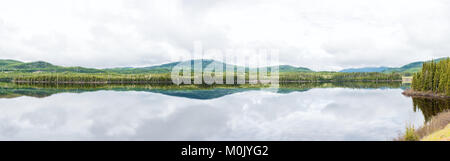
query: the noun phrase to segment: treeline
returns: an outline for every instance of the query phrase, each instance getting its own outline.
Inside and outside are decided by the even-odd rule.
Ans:
[[[54,73],[47,73],[45,74],[18,74],[13,77],[12,81],[15,82],[43,83],[68,83],[83,84],[92,83],[115,84],[135,84],[156,83],[166,83],[171,82],[170,75],[166,74],[130,74],[126,75],[118,74],[93,74],[71,73],[58,74]]]
[[[319,72],[315,73],[280,73],[280,82],[294,82],[298,81],[309,82],[321,82],[334,81],[338,82],[353,81],[375,81],[373,82],[382,81],[399,81],[402,79],[402,75],[398,73],[392,73],[387,74],[385,73],[371,72],[351,73],[347,73],[327,72]]]
[[[338,73],[332,76],[331,80],[348,81],[354,80],[365,81],[398,81],[402,79],[402,75],[398,73],[388,73],[390,74],[374,72],[369,72],[367,73]]]
[[[438,62],[433,61],[424,63],[420,72],[416,73],[413,75],[412,86],[411,88],[415,91],[430,92],[450,96],[450,58],[446,58]]]
[[[172,83],[171,76],[169,73],[165,74],[122,74],[100,73],[92,74],[94,73],[9,73],[7,74],[0,74],[0,80],[6,81],[36,83],[73,83],[80,84],[87,83],[120,84],[135,84],[158,83]],[[397,81],[401,81],[401,75],[397,73],[388,74],[371,72],[372,73],[349,73],[327,72],[283,72],[279,74],[279,81],[283,83],[284,82],[334,82],[367,81],[378,82]],[[248,84],[249,77],[249,73],[241,76],[246,78]],[[223,76],[224,84],[226,80],[226,72]],[[237,83],[237,75],[234,76],[235,83]],[[191,79],[193,83],[194,78],[194,74],[192,74]]]

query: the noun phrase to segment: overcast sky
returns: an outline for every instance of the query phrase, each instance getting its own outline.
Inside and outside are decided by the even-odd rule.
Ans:
[[[446,0],[268,0],[165,0],[157,1],[135,0],[0,0],[0,59],[14,59],[26,61],[44,60],[58,65],[96,67],[146,66],[170,62],[181,55],[189,53],[193,50],[195,41],[202,42],[205,49],[270,48],[280,50],[280,63],[306,67],[316,70],[337,70],[350,67],[377,66],[399,66],[415,61],[450,56],[450,2]]]

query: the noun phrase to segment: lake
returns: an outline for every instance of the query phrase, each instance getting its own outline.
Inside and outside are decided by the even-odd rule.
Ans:
[[[272,140],[392,140],[405,131],[406,126],[412,124],[417,128],[438,112],[449,108],[448,100],[413,99],[400,94],[406,86],[399,83],[348,83],[344,84],[324,83],[313,83],[282,85],[278,90],[254,87],[211,87],[199,88],[195,87],[129,86],[94,86],[90,87],[50,85],[22,85],[7,83],[0,83],[0,140],[196,140],[255,140],[259,141]]]

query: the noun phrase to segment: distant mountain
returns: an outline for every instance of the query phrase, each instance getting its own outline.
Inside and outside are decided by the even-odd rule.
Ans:
[[[386,69],[390,69],[387,67],[367,67],[363,68],[353,68],[345,69],[338,72],[342,72],[349,73],[354,72],[382,72],[386,70]]]
[[[66,67],[54,65],[48,62],[40,61],[26,63],[14,60],[0,60],[0,71],[7,71],[30,72],[65,72],[88,73],[104,73],[108,72],[113,73],[130,74],[153,73],[170,73],[175,66],[180,63],[185,63],[188,61],[180,62],[175,62],[152,66],[146,67],[137,68],[131,67],[113,68],[101,69],[88,68],[78,67]],[[289,66],[291,65],[280,65],[279,68],[280,72],[314,72],[308,68]],[[218,61],[207,59],[202,59],[202,65],[203,69],[212,63],[216,63],[224,65],[224,71],[228,64]],[[190,60],[193,68],[194,60]],[[250,68],[246,68],[247,72]]]
[[[357,68],[353,68],[345,69],[338,72],[377,72],[390,73],[394,72],[403,73],[412,73],[420,71],[424,62],[425,61],[420,61],[416,62],[410,63],[401,67],[396,68],[394,67],[373,67]],[[437,62],[445,58],[438,58],[440,59],[436,59],[433,61]]]
[[[27,63],[22,62],[13,60],[0,60],[0,70],[3,71],[8,71],[29,72],[69,72],[90,73],[102,73],[106,71],[91,68],[75,67],[67,67],[57,66],[43,61],[39,61]]]
[[[0,58],[0,66],[2,66],[11,64],[22,63],[22,62],[14,60],[8,60],[10,59],[2,60]]]
[[[172,68],[179,64],[180,63],[187,63],[187,61],[177,61],[179,62],[166,63],[166,64],[151,66],[148,67],[134,68],[127,67],[123,68],[114,68],[104,69],[105,71],[110,72],[125,74],[129,74],[146,73],[168,73],[172,72]],[[222,62],[211,60],[204,59],[203,61],[202,59],[202,67],[205,68],[211,63],[213,62],[222,63]],[[191,65],[193,68],[194,60],[190,60],[191,61]],[[222,64],[226,65],[225,63]]]
[[[184,62],[175,62],[152,66],[139,68],[129,67],[117,68],[99,69],[79,67],[66,67],[54,65],[50,63],[42,61],[31,62],[27,63],[19,61],[6,59],[2,61],[0,58],[0,71],[7,71],[30,72],[66,72],[89,73],[107,73],[105,72],[114,73],[129,74],[152,73],[170,73],[174,67],[178,64]],[[421,69],[423,62],[414,62],[398,68],[382,67],[351,68],[338,71],[341,72],[380,72],[389,73],[394,72],[407,73],[411,73],[419,71]],[[291,66],[292,65],[279,65],[279,72],[315,72],[307,68]],[[219,61],[204,59],[202,63],[203,68],[205,68],[212,63],[216,63],[223,64],[225,69],[227,64]],[[190,60],[192,66],[194,61],[195,60]],[[437,62],[444,58],[434,60]],[[246,68],[247,72],[250,68]]]
[[[385,73],[399,72],[400,73],[414,73],[420,71],[424,62],[430,62],[428,61],[417,61],[419,62],[414,62],[403,66],[398,68],[390,68],[383,71]],[[434,59],[435,62],[439,62],[439,61],[444,59],[445,58]]]
[[[55,66],[49,63],[41,61],[35,61],[37,62],[25,63],[16,63],[7,65],[7,67],[15,69],[42,69],[51,68],[55,68],[58,66]]]
[[[171,72],[173,67],[180,63],[187,63],[187,61],[180,62],[179,60],[179,62],[175,62],[159,65],[140,68],[128,68],[130,67],[124,68],[117,68],[105,69],[106,71],[111,72],[127,74],[138,73],[169,73]],[[282,72],[313,72],[313,71],[307,68],[301,67],[296,67],[288,65],[280,65],[279,67],[279,71]],[[205,68],[212,63],[216,63],[221,64],[224,66],[224,71],[227,64],[219,61],[208,59],[203,59],[202,62],[202,66],[203,70]],[[193,68],[194,60],[190,60],[191,61],[191,65]],[[248,70],[248,68],[245,69]]]
[[[279,67],[279,71],[282,72],[314,72],[311,69],[303,67],[296,67],[288,65],[280,65]]]

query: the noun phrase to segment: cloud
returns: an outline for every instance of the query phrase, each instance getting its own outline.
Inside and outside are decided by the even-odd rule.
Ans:
[[[414,61],[449,56],[450,30],[450,13],[449,2],[442,0],[403,0],[393,1],[346,0],[337,2],[332,0],[306,1],[283,0],[279,1],[259,0],[222,0],[218,1],[198,0],[138,0],[126,1],[118,0],[78,1],[62,0],[45,0],[38,2],[28,0],[0,1],[0,58],[18,59],[26,61],[45,60],[59,65],[96,67],[145,66],[169,62],[192,51],[194,42],[201,41],[205,49],[212,48],[222,49],[239,48],[279,48],[281,63],[307,67],[317,70],[337,70],[349,67],[376,66],[399,66]]]

